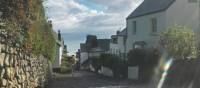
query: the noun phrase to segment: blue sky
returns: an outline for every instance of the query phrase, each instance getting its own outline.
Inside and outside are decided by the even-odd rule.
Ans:
[[[110,35],[115,34],[116,31],[119,30],[123,29],[125,26],[126,20],[125,20],[128,15],[143,1],[141,0],[46,0],[44,3],[46,9],[46,13],[49,19],[53,21],[53,29],[56,31],[61,30],[64,40],[68,47],[68,50],[71,54],[77,51],[78,48],[80,43],[85,41],[86,35],[91,34],[97,35],[98,38],[110,38]]]

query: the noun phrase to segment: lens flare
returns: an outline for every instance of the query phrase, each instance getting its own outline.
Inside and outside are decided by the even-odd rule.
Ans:
[[[163,69],[164,71],[160,80],[158,84],[157,88],[162,88],[164,82],[168,73],[168,71],[173,62],[173,58],[170,58],[164,65]]]

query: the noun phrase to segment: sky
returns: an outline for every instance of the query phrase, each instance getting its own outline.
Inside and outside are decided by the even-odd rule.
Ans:
[[[86,38],[86,35],[90,34],[97,35],[98,38],[110,38],[111,35],[115,34],[117,30],[121,30],[125,28],[126,22],[126,18],[131,12],[135,10],[135,8],[143,1],[141,0],[45,0],[44,5],[46,10],[46,14],[49,20],[52,20],[53,25],[53,29],[56,31],[60,30],[65,41],[65,43],[68,47],[68,51],[72,54],[76,52],[80,47],[80,43],[84,43]]]

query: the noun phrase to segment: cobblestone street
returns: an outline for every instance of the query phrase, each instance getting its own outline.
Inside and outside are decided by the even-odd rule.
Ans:
[[[82,71],[78,72],[75,72],[73,76],[73,78],[71,74],[69,75],[61,75],[56,74],[52,82],[52,83],[49,84],[48,88],[156,88],[154,87],[147,86],[137,85],[133,83],[135,82],[127,80],[122,80],[110,78],[99,75],[93,73]]]

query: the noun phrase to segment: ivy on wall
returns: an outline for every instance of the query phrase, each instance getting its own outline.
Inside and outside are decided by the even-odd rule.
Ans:
[[[33,54],[37,56],[42,55],[48,58],[52,61],[54,61],[56,49],[56,42],[55,38],[53,34],[52,25],[51,23],[47,21],[45,14],[45,11],[43,5],[43,0],[1,0],[0,3],[0,10],[3,13],[1,17],[1,23],[4,23],[5,25],[0,27],[1,31],[1,34],[7,34],[7,35],[3,37],[6,38],[4,42],[5,43],[16,42],[14,43],[19,42],[19,47],[23,49],[24,52]],[[12,45],[15,46],[17,45]]]

